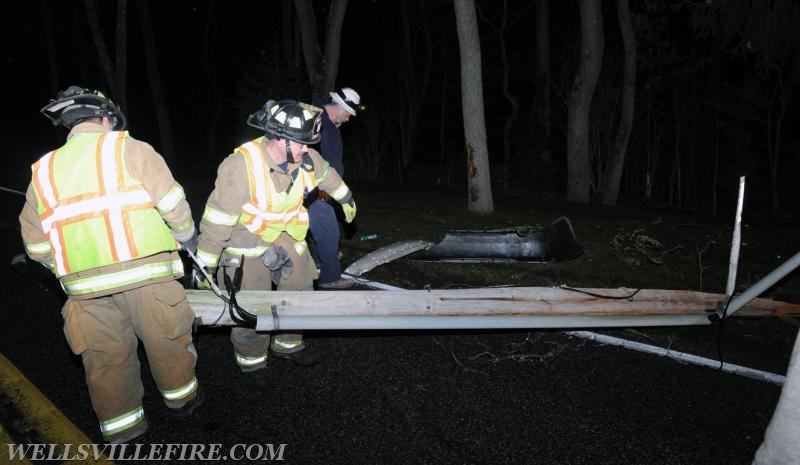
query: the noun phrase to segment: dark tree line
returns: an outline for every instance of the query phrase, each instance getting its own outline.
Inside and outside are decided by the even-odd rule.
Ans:
[[[469,199],[471,209],[490,213],[492,194],[529,195],[550,191],[576,202],[615,205],[620,200],[641,198],[715,213],[731,207],[739,175],[747,175],[750,208],[767,214],[792,213],[798,192],[792,173],[800,167],[800,140],[794,130],[798,117],[800,7],[790,0],[732,0],[727,2],[638,0],[577,0],[565,2],[508,0],[371,2],[354,0],[283,0],[279,2],[173,2],[168,6],[146,0],[59,2],[40,0],[41,51],[49,69],[50,91],[77,81],[107,89],[118,103],[133,110],[132,122],[157,128],[153,135],[166,158],[182,167],[200,160],[212,166],[244,136],[244,117],[267,98],[295,97],[306,100],[323,97],[334,87],[351,86],[360,91],[369,109],[345,127],[347,177],[354,183],[418,183],[478,193],[483,207]],[[262,17],[261,26],[236,27],[246,16]],[[477,33],[473,38],[464,27],[471,25]],[[477,64],[478,75],[464,75]],[[154,118],[136,117],[148,111]]]

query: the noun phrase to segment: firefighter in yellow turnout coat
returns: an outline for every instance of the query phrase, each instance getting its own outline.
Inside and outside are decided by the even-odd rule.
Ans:
[[[207,202],[201,221],[197,257],[217,277],[218,282],[231,284],[237,268],[242,269],[241,290],[271,290],[273,281],[279,290],[312,290],[318,272],[305,240],[308,229],[308,213],[303,204],[303,197],[316,188],[327,192],[342,205],[348,222],[355,218],[356,206],[349,188],[318,152],[306,146],[320,140],[321,109],[295,100],[269,101],[248,119],[248,125],[264,131],[266,135],[241,145],[219,165],[215,187]],[[316,357],[305,345],[300,334],[277,333],[270,342],[270,333],[257,333],[253,328],[233,327],[231,336],[236,362],[252,383],[258,386],[267,362],[268,350],[301,365],[316,364]]]
[[[71,85],[41,110],[54,124],[70,128],[65,145],[43,156],[32,167],[32,178],[20,218],[21,232],[27,255],[52,269],[69,298],[62,309],[65,334],[73,352],[82,356],[90,396],[105,441],[112,443],[135,442],[148,428],[142,404],[143,393],[137,349],[139,338],[145,346],[152,375],[167,407],[179,418],[186,418],[204,400],[195,375],[196,356],[191,331],[194,318],[181,285],[176,281],[184,272],[177,252],[180,242],[191,248],[196,240],[195,226],[181,186],[176,182],[161,156],[150,145],[132,138],[125,130],[125,115],[100,92]]]

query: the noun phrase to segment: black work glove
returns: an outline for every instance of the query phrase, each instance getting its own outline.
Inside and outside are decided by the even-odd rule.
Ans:
[[[280,246],[269,246],[261,258],[262,261],[266,267],[273,271],[277,270],[284,266],[287,262],[291,264],[291,260],[286,250]]]
[[[179,238],[180,249],[185,250],[195,253],[197,248],[198,242],[198,234],[195,228],[192,235],[189,239],[183,240],[181,241]]]
[[[272,271],[272,282],[279,283],[282,277],[287,277],[293,272],[293,263],[286,250],[280,246],[270,246],[261,258],[266,267]]]
[[[200,272],[193,268],[192,275],[192,280],[194,283],[196,289],[207,290],[212,290],[212,284],[206,277],[202,272]],[[217,271],[217,267],[204,267],[204,269],[208,275],[211,280],[215,280],[215,278]]]

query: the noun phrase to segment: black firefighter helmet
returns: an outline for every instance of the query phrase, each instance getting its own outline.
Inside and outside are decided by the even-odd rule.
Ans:
[[[250,115],[247,120],[247,125],[264,131],[268,137],[286,139],[302,144],[311,145],[318,143],[321,138],[321,123],[322,109],[315,106],[293,100],[285,99],[276,102],[272,100],[267,101],[260,110]]]
[[[39,111],[52,121],[53,125],[61,125],[70,128],[83,119],[101,117],[107,117],[115,130],[123,130],[126,125],[126,118],[120,109],[100,91],[76,86],[71,86],[59,93],[56,98],[52,100]]]

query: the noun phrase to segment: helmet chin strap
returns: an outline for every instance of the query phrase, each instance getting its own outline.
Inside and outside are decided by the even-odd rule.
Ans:
[[[295,163],[289,140],[288,139],[284,139],[285,143],[286,155],[286,159],[288,163]]]

